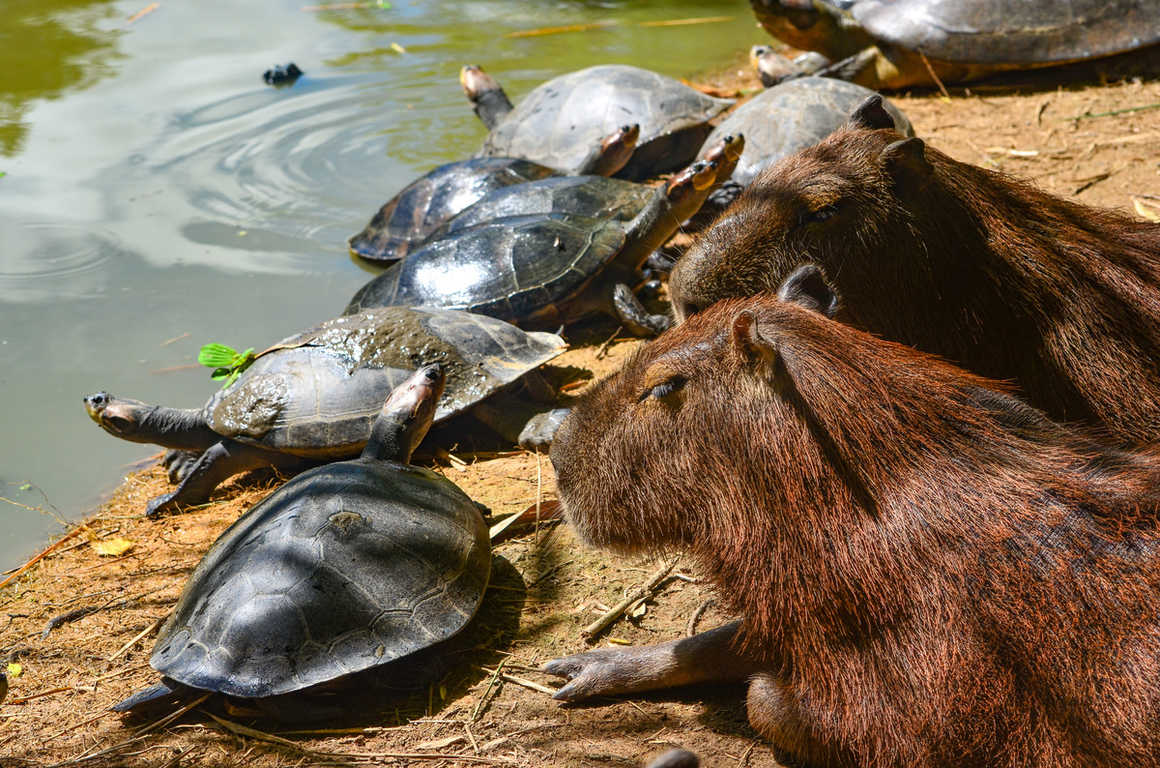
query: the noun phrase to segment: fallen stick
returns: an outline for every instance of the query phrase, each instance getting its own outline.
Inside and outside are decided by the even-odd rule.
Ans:
[[[126,643],[107,660],[114,661],[127,651],[138,642],[145,637],[160,628],[160,627],[169,614],[160,617],[155,621]]]
[[[675,567],[679,560],[675,559],[657,571],[653,575],[645,585],[634,590],[600,617],[582,630],[582,636],[587,639],[591,639],[602,632],[618,620],[631,605],[644,598],[650,597]]]
[[[696,628],[697,624],[707,609],[716,603],[715,599],[710,598],[697,607],[687,623],[686,632],[686,636],[691,637],[696,633]]]
[[[499,673],[499,679],[552,696],[557,692],[557,690],[528,679],[505,673]],[[492,670],[485,667],[479,667],[484,671],[491,674],[495,674],[497,670]]]
[[[69,531],[61,538],[47,547],[24,564],[0,583],[1,589],[20,576],[40,561],[52,554],[67,541],[82,533],[92,533],[87,524],[81,523]],[[1,500],[23,507],[27,506],[0,496]],[[38,508],[28,507],[27,508],[38,511]]]

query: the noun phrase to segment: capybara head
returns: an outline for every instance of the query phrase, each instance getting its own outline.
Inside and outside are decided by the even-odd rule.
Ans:
[[[698,313],[637,352],[619,372],[592,387],[562,426],[550,451],[566,513],[584,537],[595,543],[628,552],[678,548],[691,554],[741,623],[738,653],[762,665],[749,696],[751,722],[778,746],[811,765],[1039,765],[1048,768],[1158,764],[1160,744],[1152,724],[1160,721],[1160,539],[1160,463],[1154,453],[1119,453],[1050,420],[995,383],[904,345],[880,339],[829,318],[843,306],[815,265],[793,271],[778,294],[726,300]]]
[[[775,290],[801,262],[819,263],[843,298],[839,319],[869,332],[937,354],[983,376],[1014,381],[1032,403],[1056,419],[1095,422],[1131,443],[1160,438],[1160,226],[1062,200],[1001,174],[955,161],[914,138],[901,137],[875,95],[854,112],[848,127],[763,172],[697,240],[675,266],[669,281],[675,318],[680,322],[720,300]]]

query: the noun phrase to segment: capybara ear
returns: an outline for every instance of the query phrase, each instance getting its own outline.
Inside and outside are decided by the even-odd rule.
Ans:
[[[849,120],[851,127],[873,130],[880,129],[895,129],[896,125],[893,118],[884,107],[882,95],[874,94],[865,99],[852,113]]]
[[[776,343],[763,332],[756,314],[751,310],[743,310],[734,317],[732,324],[732,338],[734,346],[742,356],[753,361],[772,362],[776,355]]]
[[[812,311],[818,312],[833,319],[838,310],[839,298],[835,290],[830,284],[820,266],[811,262],[798,267],[787,277],[778,290],[778,297],[783,301],[797,304]]]
[[[921,186],[932,173],[933,168],[925,156],[925,145],[922,139],[914,137],[890,143],[882,150],[880,157],[883,166],[899,185],[908,184]]]

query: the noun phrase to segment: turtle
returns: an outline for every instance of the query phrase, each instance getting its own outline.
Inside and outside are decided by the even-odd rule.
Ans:
[[[553,78],[530,91],[515,108],[497,81],[475,65],[462,68],[459,80],[478,117],[490,131],[479,154],[483,156],[518,156],[555,167],[575,167],[586,147],[624,122],[640,124],[640,136],[631,160],[616,174],[623,179],[641,180],[684,167],[691,161],[711,129],[710,122],[735,102],[707,96],[671,78],[644,69],[623,65],[599,65]]]
[[[712,193],[706,203],[703,214],[713,215],[730,202],[763,170],[781,159],[817,142],[847,123],[850,115],[869,98],[879,94],[859,85],[830,78],[804,77],[785,81],[763,91],[736,109],[716,127],[705,143],[704,155],[708,156],[724,136],[744,132],[746,143],[730,180]],[[900,109],[884,97],[881,104],[893,120],[896,130],[904,136],[914,136],[910,122]]]
[[[816,73],[848,80],[876,90],[951,82],[964,82],[1007,70],[1037,68],[1112,55],[1160,43],[1160,19],[1154,0],[1059,0],[1055,2],[1008,2],[1000,0],[750,0],[758,20],[770,34],[796,48],[818,52],[836,62]]]
[[[750,48],[749,59],[763,86],[767,88],[772,87],[789,78],[813,75],[832,64],[832,61],[820,53],[813,51],[804,52],[791,59],[780,54],[768,45],[755,45]]]
[[[408,185],[380,208],[363,230],[347,240],[350,251],[363,259],[389,264],[402,258],[417,245],[423,243],[433,231],[448,219],[491,192],[508,186],[560,175],[560,171],[545,165],[514,157],[484,157],[449,163],[439,166]],[[621,126],[599,141],[579,165],[578,172],[608,175],[621,167],[631,154],[639,135],[639,126],[630,124]]]
[[[115,711],[128,711],[159,698],[206,691],[257,701],[300,691],[398,659],[454,636],[467,625],[480,606],[492,571],[488,531],[477,504],[452,482],[430,470],[409,464],[411,456],[433,420],[445,375],[439,364],[423,365],[394,389],[383,405],[360,457],[317,467],[295,477],[243,514],[214,542],[185,585],[178,602],[160,630],[149,661],[163,679],[114,706]]]
[[[429,305],[453,307],[486,314],[530,328],[553,328],[601,310],[614,316],[632,333],[644,336],[660,333],[669,324],[666,316],[649,314],[630,289],[644,260],[677,229],[681,222],[698,209],[717,178],[717,160],[696,162],[655,190],[651,200],[630,222],[564,213],[552,213],[504,217],[432,241],[363,286],[346,306],[349,314],[372,307],[394,305]]]
[[[500,320],[465,312],[433,308],[390,307],[363,311],[330,320],[278,343],[259,354],[232,384],[216,392],[202,408],[185,410],[151,405],[101,392],[83,398],[90,417],[107,432],[124,440],[156,444],[173,449],[167,457],[172,479],[180,481],[176,490],[147,502],[147,516],[203,502],[220,482],[235,474],[263,466],[297,469],[312,463],[350,458],[363,451],[380,404],[391,389],[415,370],[421,360],[437,360],[445,366],[448,384],[434,417],[438,422],[462,412],[560,354],[566,345],[560,337],[549,333],[528,333]],[[517,420],[504,430],[514,443],[523,424]],[[485,420],[490,425],[505,428],[492,417]]]
[[[635,218],[656,195],[652,187],[621,179],[588,175],[551,177],[493,191],[449,220],[430,235],[431,241],[504,217],[538,214],[561,213],[582,215],[628,222]],[[744,135],[721,133],[707,149],[707,158],[719,161],[717,176],[726,178],[741,157],[745,146]]]

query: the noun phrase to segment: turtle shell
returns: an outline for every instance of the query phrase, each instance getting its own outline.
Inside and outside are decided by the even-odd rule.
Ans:
[[[930,59],[997,66],[1058,63],[1111,55],[1160,42],[1160,14],[1154,0],[1055,0],[1051,2],[1010,2],[1003,0],[843,0],[829,4],[843,9],[875,40],[909,50],[919,50]]]
[[[805,77],[786,81],[764,91],[739,107],[717,126],[709,136],[702,150],[702,155],[725,135],[744,134],[745,145],[740,159],[731,177],[737,184],[748,185],[760,171],[781,159],[816,143],[844,125],[853,111],[875,92],[859,85],[831,78]],[[908,136],[913,135],[913,128],[903,113],[886,98],[882,104],[893,118],[898,132]]]
[[[550,214],[504,218],[465,230],[431,242],[405,260],[395,264],[358,291],[346,309],[349,314],[380,306],[441,306],[467,310],[514,322],[532,320],[559,302],[575,295],[615,258],[627,239],[623,227],[613,221],[569,214]]]
[[[547,178],[493,191],[431,233],[430,241],[502,218],[525,215],[557,213],[573,214],[627,222],[634,218],[656,194],[652,188],[632,182],[599,176],[586,175]]]
[[[357,455],[365,445],[373,423],[389,392],[422,364],[441,362],[446,372],[446,385],[435,415],[436,422],[463,411],[561,353],[566,345],[560,337],[547,333],[527,333],[507,323],[484,316],[433,308],[391,307],[364,311],[327,321],[314,328],[288,338],[261,353],[233,384],[213,395],[202,411],[211,430],[236,440],[283,453],[318,458],[343,458]]]
[[[428,470],[394,462],[358,459],[322,466],[299,475],[247,512],[220,536],[192,574],[173,613],[162,628],[149,662],[156,671],[189,687],[254,699],[287,693],[383,664],[453,636],[467,624],[480,605],[491,572],[488,532],[476,505],[455,484]]]
[[[709,97],[671,78],[644,69],[621,65],[600,65],[553,78],[532,90],[487,136],[480,154],[484,156],[517,156],[560,169],[576,169],[593,146],[625,124],[639,123],[640,135],[633,158],[616,176],[638,180],[688,165],[711,129],[707,123],[734,102]]]
[[[555,175],[555,170],[530,161],[509,157],[488,157],[450,163],[438,167],[411,183],[380,208],[365,228],[348,240],[349,249],[365,259],[390,262],[400,259],[429,236],[438,227],[450,218],[490,193],[505,187]]]

